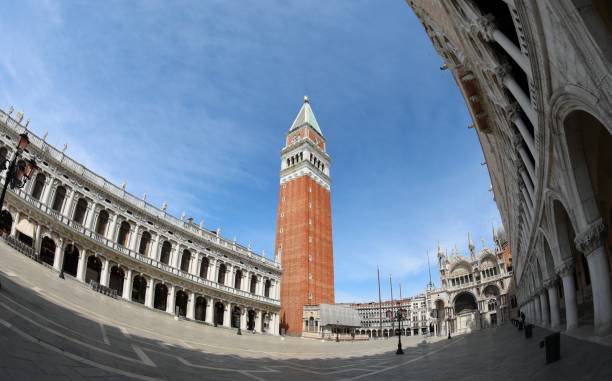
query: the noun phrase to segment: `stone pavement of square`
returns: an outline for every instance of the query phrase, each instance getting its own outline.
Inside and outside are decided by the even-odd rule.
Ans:
[[[544,351],[537,344],[549,332],[536,327],[533,339],[525,339],[522,333],[508,325],[452,338],[403,338],[405,356],[395,356],[396,339],[361,342],[325,342],[297,338],[247,334],[238,337],[235,331],[182,320],[178,321],[168,314],[150,310],[138,305],[104,296],[71,279],[60,280],[55,272],[0,244],[0,380],[220,380],[298,380],[315,378],[319,380],[397,380],[401,379],[464,380],[612,380],[612,348],[562,335],[562,360],[545,366]]]

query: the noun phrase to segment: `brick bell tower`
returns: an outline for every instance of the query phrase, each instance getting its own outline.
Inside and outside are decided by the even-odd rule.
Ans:
[[[304,102],[297,116],[287,134],[286,143],[281,152],[280,186],[276,236],[275,259],[281,262],[283,272],[281,282],[281,327],[286,329],[289,335],[300,335],[303,328],[302,318],[304,305],[324,303],[334,303],[334,280],[331,213],[330,176],[330,158],[326,151],[326,142],[309,103],[308,97],[304,97]]]

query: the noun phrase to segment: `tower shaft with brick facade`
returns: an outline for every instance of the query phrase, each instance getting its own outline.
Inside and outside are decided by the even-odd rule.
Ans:
[[[283,270],[281,285],[281,327],[285,328],[290,335],[299,335],[302,331],[303,306],[324,303],[334,303],[334,282],[331,213],[330,176],[330,158],[326,151],[326,142],[312,110],[307,96],[302,107],[287,134],[286,143],[281,153],[280,187],[275,252],[276,260],[281,262]]]

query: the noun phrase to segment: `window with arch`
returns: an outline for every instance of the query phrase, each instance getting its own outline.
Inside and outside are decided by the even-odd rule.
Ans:
[[[46,177],[43,173],[39,173],[36,177],[32,190],[31,195],[34,199],[39,200],[41,199],[45,185]]]
[[[250,281],[250,292],[255,295],[257,282],[257,277],[256,275],[252,275]]]
[[[77,223],[83,225],[84,222],[88,204],[87,201],[83,198],[79,198],[75,207],[74,213],[73,216],[73,220]]]
[[[217,282],[223,285],[225,281],[226,271],[226,265],[224,264],[220,264],[218,272]]]
[[[270,297],[271,282],[268,278],[268,280],[266,280],[264,288],[264,296],[266,297]]]
[[[63,186],[58,186],[56,189],[53,202],[52,205],[52,209],[57,212],[61,212],[62,207],[65,199],[66,193],[66,188]]]
[[[146,231],[142,233],[139,246],[139,254],[144,255],[146,256],[149,251],[150,246],[151,242],[151,234],[147,231]]]
[[[243,275],[241,270],[237,270],[235,275],[234,288],[237,289],[241,289],[242,277]]]
[[[188,249],[184,249],[182,254],[181,259],[180,269],[185,272],[189,272],[189,267],[191,260],[191,253]]]
[[[117,236],[117,243],[125,247],[127,247],[129,243],[129,235],[131,227],[129,223],[126,221],[122,221],[120,225],[119,232]]]
[[[207,257],[203,257],[201,263],[200,267],[199,276],[206,279],[208,278],[209,260]]]
[[[104,209],[99,212],[96,224],[95,231],[96,233],[101,235],[105,235],[107,229],[109,218],[109,213],[105,210]]]
[[[171,243],[168,241],[164,241],[162,245],[159,261],[165,264],[169,264],[170,256],[172,248]]]

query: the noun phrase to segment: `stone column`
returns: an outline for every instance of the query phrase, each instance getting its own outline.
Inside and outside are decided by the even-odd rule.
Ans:
[[[64,244],[63,239],[60,238],[55,250],[54,261],[53,266],[55,270],[60,271],[63,263],[64,251]]]
[[[564,293],[566,318],[566,331],[578,327],[578,320],[576,296],[576,292],[574,286],[574,264],[572,259],[563,263],[557,270],[562,280]]]
[[[548,296],[548,300],[550,308],[550,327],[553,329],[557,329],[560,325],[560,313],[558,293],[557,286],[554,278],[548,280],[545,285],[547,290]]]
[[[155,282],[155,279],[152,277],[148,277],[147,280],[147,286],[145,296],[145,307],[152,308],[154,308]]]
[[[79,258],[78,262],[76,278],[81,282],[85,282],[85,276],[87,260],[87,250],[83,249],[82,249],[79,254]]]
[[[224,311],[223,326],[228,328],[231,327],[230,322],[231,316],[231,312],[232,304],[228,302],[227,301],[224,305],[225,310]]]
[[[177,243],[172,253],[172,257],[170,262],[172,267],[179,268],[181,252],[181,245]]]
[[[206,307],[205,318],[205,322],[209,324],[213,324],[213,311],[214,301],[211,297],[206,297]]]
[[[536,293],[534,297],[535,317],[535,323],[538,324],[542,324],[542,320],[541,311],[542,310],[540,296],[537,290]]]
[[[41,199],[41,203],[48,206],[47,202],[48,203],[51,191],[53,187],[53,185],[54,179],[48,176],[45,182],[44,191]]]
[[[276,336],[280,335],[279,322],[278,314],[277,313],[273,313],[275,314],[272,314],[273,318],[274,318],[272,326],[272,333],[275,337]]]
[[[263,332],[262,331],[262,312],[261,310],[257,310],[256,312],[255,327],[255,331],[259,333]]]
[[[215,282],[217,281],[216,276],[216,269],[217,259],[213,257],[209,257],[209,263],[208,274],[207,279],[208,279]]]
[[[119,215],[117,213],[113,213],[111,220],[110,226],[107,227],[106,238],[114,242],[115,240],[115,232],[117,225]]]
[[[92,203],[88,209],[88,211],[85,223],[85,227],[90,230],[94,230],[93,229],[94,218],[97,206],[97,203],[93,202]]]
[[[192,291],[187,291],[188,295],[188,301],[187,305],[186,318],[192,320],[194,320],[195,312],[195,295]]]
[[[122,297],[127,300],[131,302],[132,287],[133,285],[132,272],[131,268],[130,270],[129,268],[125,274],[125,276],[123,288],[123,293]]]
[[[16,237],[16,227],[19,222],[20,218],[20,213],[21,212],[17,211],[15,213],[15,219],[11,227],[11,230],[10,235],[14,237]]]
[[[261,275],[256,275],[256,280],[255,295],[262,295],[261,290],[261,283],[262,283],[261,279],[262,279]]]
[[[152,259],[159,260],[160,234],[156,234],[155,238],[153,241],[153,243],[149,252],[149,255]]]
[[[35,226],[35,235],[33,244],[34,250],[36,255],[40,256],[41,238],[40,239],[41,232],[41,227],[38,223]]]
[[[541,324],[546,327],[550,326],[549,308],[548,307],[549,303],[548,302],[547,292],[545,288],[539,291],[540,295],[541,309]]]
[[[75,190],[69,190],[70,194],[67,200],[64,205],[64,209],[62,214],[68,218],[71,219],[71,211],[73,202],[76,192]]]
[[[530,79],[531,77],[531,69],[529,65],[529,59],[521,52],[520,48],[515,45],[503,32],[496,28],[491,28],[488,34],[490,39],[496,41],[512,58],[521,68]]]
[[[610,268],[605,247],[605,241],[606,229],[602,221],[599,220],[585,231],[578,235],[575,240],[577,248],[584,254],[587,260],[591,279],[593,297],[594,315],[595,335],[602,336],[612,333],[612,293],[610,275]]]
[[[245,306],[242,306],[241,309],[240,322],[240,326],[241,330],[247,330],[247,321],[246,317],[247,309]]]
[[[166,311],[167,312],[173,315],[175,314],[175,299],[176,289],[174,285],[169,285],[168,288]]]
[[[226,263],[226,268],[225,279],[224,284],[230,287],[233,287],[232,280],[233,278],[232,273],[234,270],[234,266],[228,263]]]
[[[189,269],[189,273],[193,274],[194,275],[198,275],[197,268],[197,266],[199,262],[199,253],[194,251],[192,254],[190,261]]]
[[[129,249],[133,251],[137,251],[138,240],[139,232],[140,230],[138,225],[137,225],[132,229],[130,230],[129,245]]]
[[[100,281],[100,284],[103,286],[108,287],[109,283],[110,271],[110,261],[106,258],[103,259]]]

